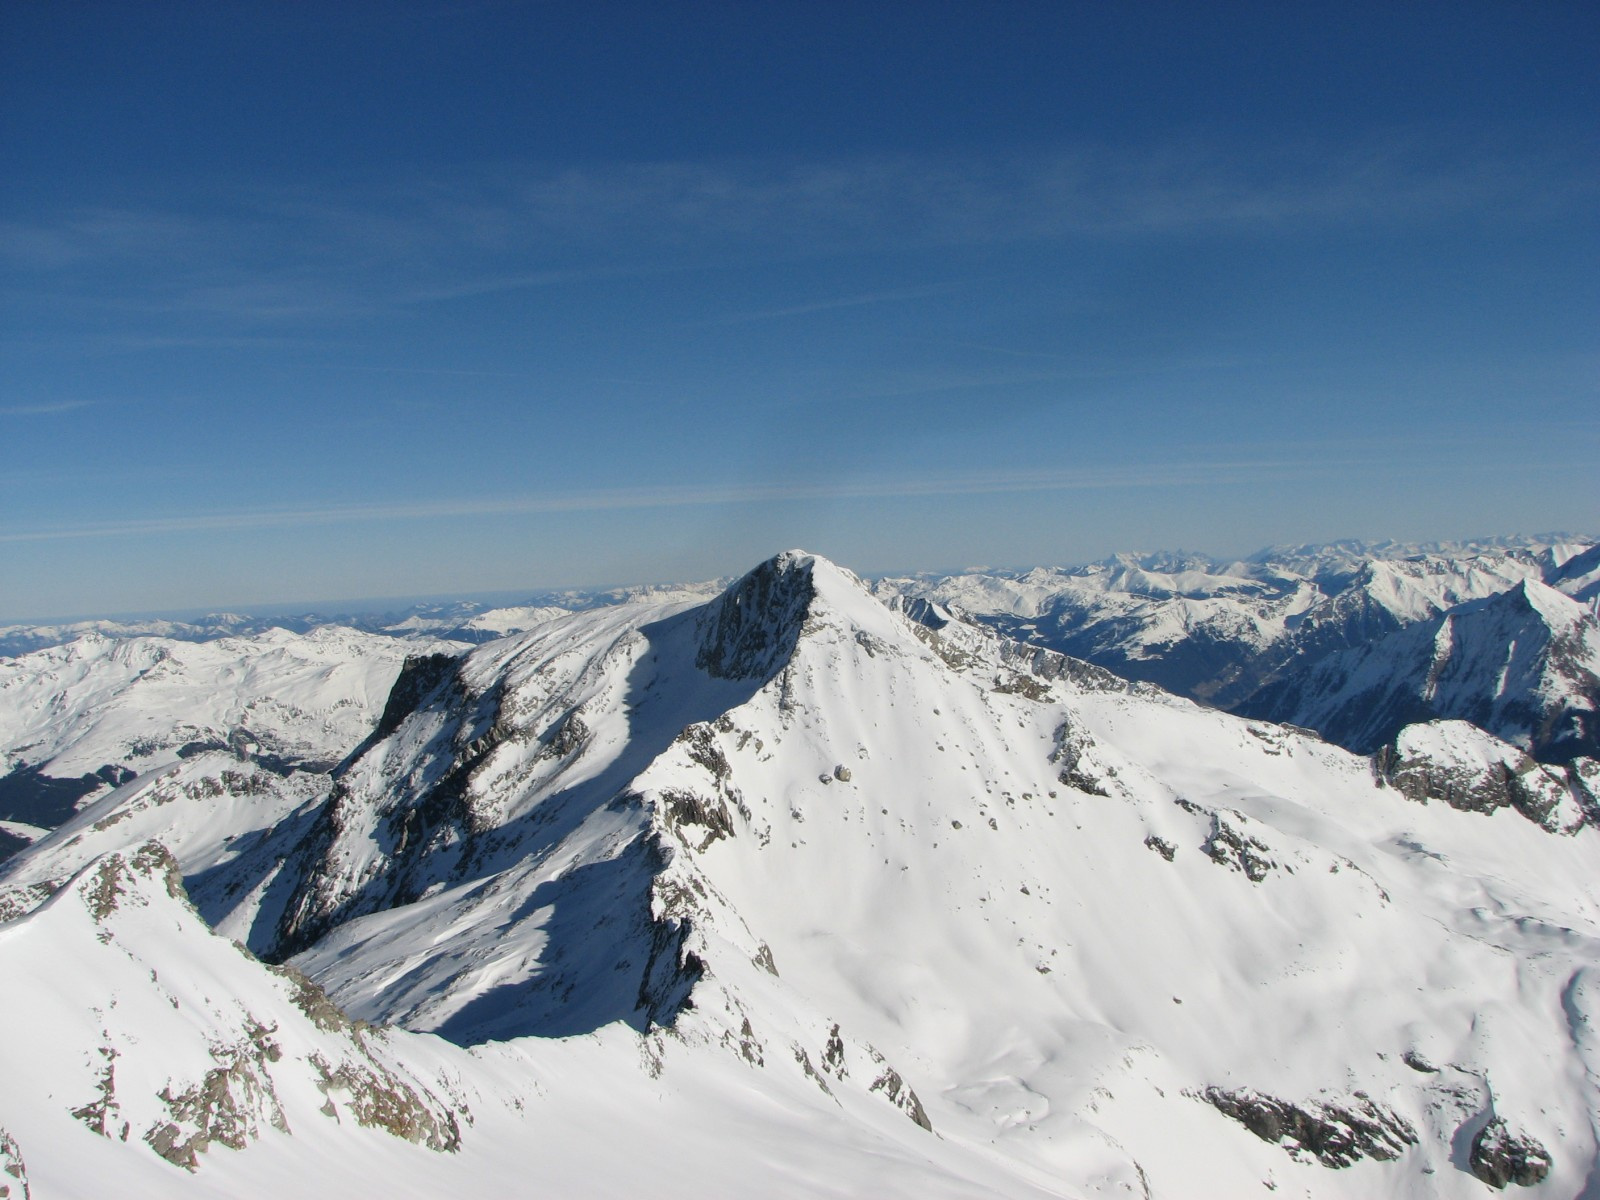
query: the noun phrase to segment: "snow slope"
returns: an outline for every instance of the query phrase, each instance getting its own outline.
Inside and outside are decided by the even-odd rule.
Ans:
[[[432,1037],[352,1023],[303,975],[263,965],[207,929],[185,901],[171,861],[156,843],[98,858],[32,914],[0,925],[0,1080],[0,1177],[16,1196],[45,1200],[99,1197],[405,1196],[550,1194],[563,1196],[698,1195],[851,1196],[863,1187],[880,1193],[960,1198],[1051,1196],[980,1157],[826,1101],[812,1088],[751,1094],[746,1064],[724,1056],[697,1062],[665,1050],[671,1071],[642,1070],[637,1039],[625,1029],[567,1042],[498,1045],[471,1052]],[[797,1140],[828,1153],[808,1158],[794,1153]]]

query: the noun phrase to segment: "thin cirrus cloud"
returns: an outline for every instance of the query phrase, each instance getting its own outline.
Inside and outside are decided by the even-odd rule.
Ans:
[[[422,184],[378,181],[365,188],[283,190],[253,182],[208,198],[206,214],[163,203],[18,216],[0,223],[0,257],[22,272],[91,271],[148,262],[203,303],[226,305],[225,278],[243,270],[293,284],[366,281],[390,305],[545,286],[601,272],[641,270],[639,259],[677,263],[714,253],[819,254],[890,245],[973,243],[1104,235],[1164,235],[1215,227],[1266,227],[1424,218],[1468,210],[1524,214],[1594,196],[1598,180],[1582,155],[1440,147],[1420,138],[1393,138],[1321,153],[1259,153],[1248,157],[1186,147],[1135,152],[1085,148],[998,157],[912,156],[816,162],[635,163],[547,172],[515,167],[441,175]],[[235,296],[247,313],[293,315],[300,305]],[[539,256],[531,270],[506,269],[519,255]],[[395,290],[391,272],[408,275],[412,287]]]
[[[626,488],[497,498],[205,513],[0,532],[0,543],[50,542],[79,539],[428,519],[724,506],[767,503],[913,498],[1206,485],[1293,478],[1305,474],[1304,462],[1253,460],[1139,465],[1060,471],[1019,471],[955,474],[917,479]],[[1349,465],[1324,461],[1324,470]]]
[[[685,323],[687,327],[747,324],[844,309],[849,309],[921,299],[949,293],[957,287],[953,282],[919,287],[890,290],[825,299],[803,304],[746,312],[732,313],[702,321]]]
[[[67,401],[12,405],[0,405],[0,417],[28,417],[45,416],[76,411],[90,406],[95,402],[84,400],[72,400]]]

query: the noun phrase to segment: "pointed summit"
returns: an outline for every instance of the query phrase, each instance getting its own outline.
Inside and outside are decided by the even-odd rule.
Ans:
[[[766,560],[734,583],[706,608],[700,624],[701,640],[695,664],[715,678],[762,682],[776,674],[791,657],[802,634],[823,625],[836,625],[889,637],[895,620],[856,575],[825,558],[793,548]]]
[[[1588,612],[1581,603],[1542,582],[1530,578],[1523,580],[1506,592],[1490,600],[1490,606],[1503,607],[1507,611],[1534,616],[1553,631],[1565,628],[1584,619]]]
[[[815,595],[813,576],[817,558],[799,550],[788,550],[765,561],[730,586],[718,599],[708,606],[701,624],[702,636],[695,664],[717,678],[744,680],[766,679],[777,672],[793,651]]]

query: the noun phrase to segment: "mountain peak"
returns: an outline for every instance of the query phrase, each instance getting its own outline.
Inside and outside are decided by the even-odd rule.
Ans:
[[[1561,592],[1535,579],[1526,578],[1503,594],[1503,603],[1518,610],[1530,611],[1553,629],[1573,625],[1588,615],[1584,606]]]
[[[695,664],[714,677],[729,679],[762,679],[773,675],[791,655],[816,593],[813,579],[818,559],[802,550],[789,550],[768,559],[729,586],[706,610],[701,627],[701,641]]]
[[[701,620],[701,641],[695,664],[717,679],[763,680],[775,674],[788,661],[803,631],[824,624],[837,624],[885,635],[895,619],[858,576],[821,556],[793,548],[771,557],[737,580],[708,605]]]

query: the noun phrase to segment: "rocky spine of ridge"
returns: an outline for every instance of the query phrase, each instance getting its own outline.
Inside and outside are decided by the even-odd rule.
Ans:
[[[528,721],[530,698],[499,676],[468,679],[464,660],[436,655],[407,660],[373,735],[344,765],[317,822],[295,854],[305,873],[266,953],[275,960],[289,958],[354,917],[414,903],[427,891],[545,851],[537,827],[550,815],[537,807],[527,819],[504,822],[503,803],[517,800],[499,788],[501,803],[488,796],[498,751],[527,756],[538,774],[556,774],[582,756],[590,737],[582,703],[570,704],[548,695],[539,719]],[[711,677],[757,687],[787,662],[807,618],[813,593],[810,556],[791,551],[759,565],[710,604],[677,619],[691,623],[696,645],[694,665]],[[703,969],[684,946],[688,892],[666,886],[653,888],[649,955],[638,986],[639,1007],[647,1023],[664,1023]],[[725,811],[684,793],[669,793],[660,799],[660,823],[640,847],[642,873],[657,879],[673,857],[670,831],[701,825],[715,838],[730,828]],[[649,648],[645,639],[627,629],[582,673],[592,682],[612,665],[635,661]],[[345,868],[352,839],[367,835],[377,854],[353,877]],[[615,793],[584,798],[615,808],[647,807],[623,778]],[[356,781],[363,770],[388,788],[377,793]],[[692,722],[674,740],[694,742],[696,726]],[[397,755],[407,763],[403,778],[393,776]]]
[[[727,589],[705,612],[696,665],[715,678],[766,681],[787,662],[805,625],[815,593],[811,557],[798,551],[787,551],[759,565]]]

